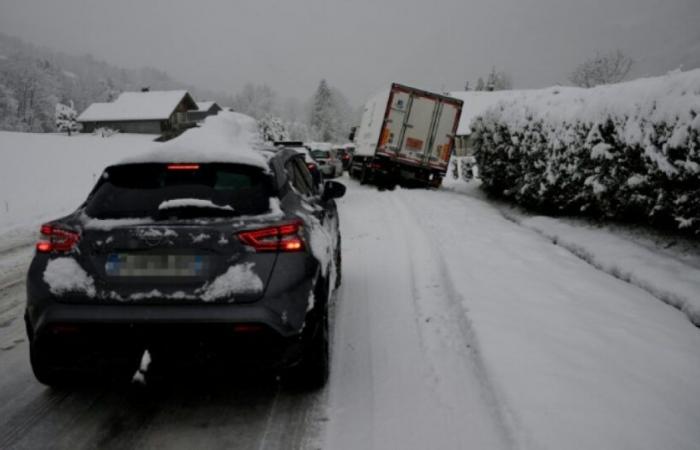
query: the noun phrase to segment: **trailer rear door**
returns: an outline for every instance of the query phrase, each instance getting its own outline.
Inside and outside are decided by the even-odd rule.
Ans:
[[[419,95],[413,94],[412,99],[400,151],[397,159],[418,164],[423,164],[424,160],[424,155],[429,147],[432,126],[434,117],[438,103],[435,99]]]
[[[437,117],[437,121],[434,128],[435,130],[432,141],[427,153],[428,162],[431,167],[446,170],[449,163],[450,156],[454,140],[454,134],[460,113],[460,108],[458,104],[441,101]]]

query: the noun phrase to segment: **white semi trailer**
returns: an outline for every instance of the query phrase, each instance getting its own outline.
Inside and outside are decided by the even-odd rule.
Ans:
[[[350,169],[350,175],[365,183],[372,183],[382,186],[400,184],[434,186],[438,186],[447,170],[462,109],[462,101],[457,99],[394,83],[391,87],[377,94],[366,103],[360,125],[355,132],[354,140],[356,148]]]

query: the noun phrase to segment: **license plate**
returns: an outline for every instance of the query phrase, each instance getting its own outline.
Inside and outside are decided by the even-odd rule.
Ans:
[[[110,254],[105,265],[106,274],[109,276],[128,277],[195,277],[204,275],[207,267],[206,259],[203,255],[149,254],[136,254],[120,253],[118,254]]]

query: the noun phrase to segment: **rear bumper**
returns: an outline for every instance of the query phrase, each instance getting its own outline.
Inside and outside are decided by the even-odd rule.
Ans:
[[[298,336],[305,324],[310,295],[315,285],[314,266],[306,263],[311,260],[300,253],[284,255],[284,267],[290,269],[277,271],[271,278],[262,298],[250,303],[237,303],[233,300],[229,303],[211,303],[164,299],[149,303],[107,301],[83,297],[58,297],[52,294],[42,278],[44,264],[36,260],[32,263],[27,280],[27,320],[30,333],[39,335],[52,324],[107,324],[145,327],[153,325],[250,324],[264,325],[283,338]]]
[[[35,350],[47,356],[53,367],[71,369],[118,364],[136,358],[147,348],[156,360],[170,368],[184,369],[202,364],[212,364],[221,369],[232,368],[284,368],[296,364],[301,356],[302,329],[289,325],[286,316],[262,306],[243,305],[94,305],[52,303],[33,316],[31,309],[27,310],[28,333]]]
[[[328,176],[335,175],[336,170],[334,166],[333,165],[329,165],[325,164],[327,165],[319,165],[319,170],[324,176]]]
[[[73,321],[66,323],[55,323],[44,328],[32,341],[33,351],[41,353],[44,360],[54,368],[67,370],[78,369],[93,369],[137,362],[144,350],[148,350],[160,368],[168,371],[199,367],[203,364],[220,368],[279,368],[291,366],[298,362],[302,353],[302,337],[283,337],[266,326],[248,327],[241,329],[231,324],[209,322],[201,324],[187,323],[97,323],[93,321],[82,323]]]
[[[63,304],[58,302],[46,307],[38,314],[32,314],[31,308],[27,311],[34,334],[40,334],[52,324],[86,324],[125,325],[141,327],[165,325],[240,324],[258,324],[266,326],[285,338],[298,334],[299,330],[286,323],[280,315],[262,306],[246,305],[112,305]]]

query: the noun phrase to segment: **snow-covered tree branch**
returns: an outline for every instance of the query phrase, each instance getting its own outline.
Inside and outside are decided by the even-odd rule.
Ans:
[[[618,50],[602,54],[599,53],[577,66],[568,79],[576,86],[588,88],[599,85],[617,83],[623,81],[629,73],[634,63],[633,59],[624,54],[621,50]]]

